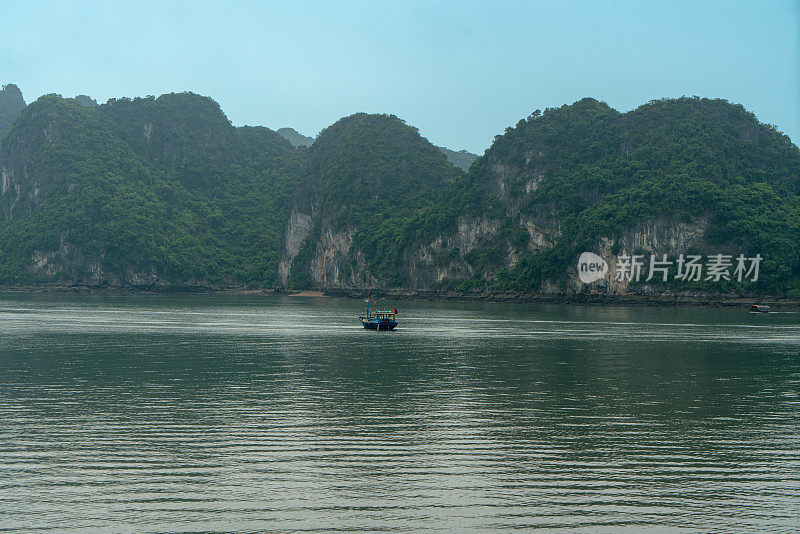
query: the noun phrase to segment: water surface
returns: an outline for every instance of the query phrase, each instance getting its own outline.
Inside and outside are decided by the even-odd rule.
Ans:
[[[394,332],[363,331],[357,320],[363,303],[354,300],[292,297],[0,295],[0,530],[14,532],[154,532],[507,531],[538,528],[549,531],[797,532],[800,519],[800,314],[751,315],[741,310],[625,307],[385,302],[400,309],[400,327]]]

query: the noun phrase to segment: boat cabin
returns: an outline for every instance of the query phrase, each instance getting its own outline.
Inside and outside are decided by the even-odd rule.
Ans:
[[[364,328],[375,330],[393,330],[398,324],[396,319],[397,309],[393,310],[384,310],[368,311],[366,316],[359,317]]]

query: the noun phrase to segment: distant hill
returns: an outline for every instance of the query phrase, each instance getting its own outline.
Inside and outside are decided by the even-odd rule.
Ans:
[[[445,147],[436,147],[444,153],[447,158],[452,164],[466,172],[468,171],[470,166],[479,156],[464,150],[456,152]]]
[[[79,95],[73,98],[80,104],[86,107],[95,107],[99,105],[96,100],[87,95]]]
[[[308,137],[301,134],[294,129],[289,127],[285,127],[277,130],[277,133],[289,141],[292,145],[296,147],[301,146],[311,146],[314,142],[314,138]]]
[[[0,144],[7,133],[26,105],[20,90],[15,84],[7,84],[2,86],[0,93]]]

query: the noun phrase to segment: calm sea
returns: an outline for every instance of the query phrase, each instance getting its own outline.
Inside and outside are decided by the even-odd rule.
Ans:
[[[400,327],[394,332],[364,331],[356,321],[364,306],[359,300],[285,297],[5,295],[0,295],[0,532],[417,532],[500,532],[526,529],[585,532],[791,532],[800,531],[800,312],[751,315],[742,310],[714,309],[394,302],[381,305],[399,308]]]

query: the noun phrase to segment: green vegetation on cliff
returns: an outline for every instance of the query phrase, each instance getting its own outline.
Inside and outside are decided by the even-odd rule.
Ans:
[[[275,133],[264,128],[233,128],[213,100],[185,92],[154,98],[113,100],[99,107],[86,107],[75,100],[48,94],[30,105],[9,134],[1,163],[11,186],[4,189],[2,198],[5,220],[0,229],[0,282],[9,283],[47,281],[144,285],[271,285],[274,279],[283,228],[303,164],[295,148]]]
[[[373,115],[359,113],[342,119],[322,131],[309,151],[310,180],[299,193],[315,208],[318,223],[293,267],[292,285],[301,287],[309,285],[308,272],[311,249],[317,242],[322,226],[330,226],[335,230],[352,231],[353,248],[346,259],[342,258],[342,265],[346,271],[355,260],[358,253],[362,254],[368,272],[388,281],[391,285],[401,285],[405,282],[402,255],[411,246],[433,238],[439,229],[442,213],[443,193],[461,174],[436,147],[420,136],[418,131],[393,115]]]
[[[761,254],[766,258],[757,290],[799,294],[800,260],[796,249],[800,236],[800,152],[785,135],[761,123],[741,106],[697,97],[653,101],[624,115],[593,99],[584,99],[572,105],[535,113],[498,137],[486,155],[473,166],[468,188],[483,190],[483,199],[500,198],[509,214],[517,213],[544,225],[558,221],[562,236],[553,248],[522,257],[513,269],[500,271],[488,287],[536,292],[542,281],[562,279],[578,253],[596,246],[601,237],[618,237],[624,229],[656,217],[671,216],[683,221],[707,217],[706,246],[714,252]],[[498,178],[498,166],[505,170],[503,195],[487,186]]]
[[[189,93],[110,101],[98,106],[88,97],[45,96],[26,107],[16,86],[6,85],[0,95],[0,131],[7,129],[0,151],[2,221],[0,225],[0,284],[42,283],[179,287],[206,286],[272,287],[278,284],[278,264],[292,240],[294,251],[285,266],[289,287],[421,287],[478,291],[566,289],[578,253],[613,243],[615,255],[630,230],[652,222],[702,224],[696,252],[763,255],[760,281],[747,289],[760,293],[800,295],[800,150],[773,127],[762,124],[742,107],[722,100],[687,98],[654,101],[623,114],[592,98],[530,115],[498,137],[482,157],[456,167],[451,152],[435,147],[395,115],[353,114],[324,129],[310,147],[296,148],[280,134],[261,127],[233,127],[214,100]],[[283,243],[293,208],[306,229]],[[720,291],[734,287],[700,282],[682,287]],[[629,253],[656,251],[654,243],[640,242]]]

